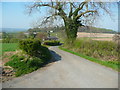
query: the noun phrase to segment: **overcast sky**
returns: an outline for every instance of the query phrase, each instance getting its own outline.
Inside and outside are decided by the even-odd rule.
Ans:
[[[28,11],[25,9],[25,5],[27,5],[31,3],[29,2],[3,2],[1,3],[0,4],[0,9],[2,9],[2,12],[0,12],[1,13],[3,14],[0,14],[0,20],[2,17],[2,23],[0,22],[0,29],[1,27],[4,28],[28,28],[32,27],[32,23],[39,19],[39,20],[43,19],[44,16],[47,16],[47,11],[43,8],[40,14],[39,12],[38,12],[29,16],[26,12]],[[113,16],[113,20],[108,16],[110,15],[106,15],[106,14],[98,19],[98,20],[95,25],[95,26],[103,28],[112,29],[116,31],[118,30],[118,7],[114,7],[113,9],[112,7]],[[1,25],[2,24],[2,27]]]

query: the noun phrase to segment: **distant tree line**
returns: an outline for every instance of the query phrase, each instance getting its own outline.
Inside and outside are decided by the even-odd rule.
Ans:
[[[27,33],[28,31],[30,33],[35,32],[44,32],[51,31],[58,32],[60,30],[64,30],[66,28],[63,26],[59,27],[59,26],[55,27],[50,27],[38,28],[32,28],[28,29]]]
[[[20,40],[29,38],[33,39],[37,39],[41,40],[41,41],[47,37],[47,33],[43,32],[37,32],[36,34],[33,32],[31,32],[27,33],[29,32],[24,32],[12,33],[2,32],[2,43],[18,43]]]
[[[78,32],[82,32],[93,33],[109,33],[113,34],[117,33],[117,32],[110,29],[100,28],[95,27],[91,27],[87,26],[87,27],[82,26],[84,27],[79,27]]]
[[[24,39],[28,37],[23,33],[25,32],[13,33],[2,32],[2,42],[5,43],[14,43],[19,42],[20,39]]]

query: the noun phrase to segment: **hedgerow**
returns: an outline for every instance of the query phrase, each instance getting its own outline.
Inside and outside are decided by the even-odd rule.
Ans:
[[[44,40],[44,45],[55,46],[60,45],[60,41],[54,40],[46,40],[45,42]]]
[[[65,43],[64,46],[66,48],[73,51],[84,54],[85,55],[89,56],[103,60],[107,60],[111,61],[110,60],[114,61],[118,60],[118,56],[117,43],[110,41],[97,41],[89,39],[77,39],[77,40],[73,42],[75,43],[69,44]]]

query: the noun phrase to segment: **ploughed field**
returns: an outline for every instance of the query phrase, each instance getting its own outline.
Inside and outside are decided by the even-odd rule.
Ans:
[[[77,33],[78,37],[78,38],[83,37],[90,38],[94,40],[108,41],[112,41],[112,37],[116,34],[112,34],[100,33],[89,33],[83,32],[79,32]]]

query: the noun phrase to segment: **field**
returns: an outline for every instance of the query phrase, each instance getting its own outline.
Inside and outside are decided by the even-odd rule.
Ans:
[[[16,51],[14,50],[18,49],[18,44],[16,43],[0,43],[0,48],[1,52],[0,50],[0,55],[1,57],[2,53],[10,51]]]
[[[100,33],[87,33],[83,32],[79,32],[77,33],[78,37],[78,38],[83,37],[92,38],[94,40],[107,41],[112,41],[112,36],[113,38],[114,34],[110,34]]]

